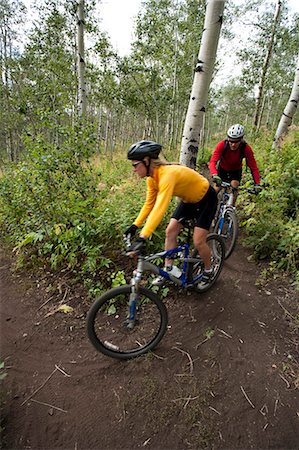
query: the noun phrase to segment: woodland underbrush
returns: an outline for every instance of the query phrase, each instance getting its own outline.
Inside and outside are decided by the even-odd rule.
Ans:
[[[122,242],[123,231],[133,222],[145,199],[145,180],[140,181],[133,175],[130,163],[126,159],[126,152],[122,149],[112,154],[99,153],[94,155],[92,138],[64,131],[64,135],[59,145],[54,146],[41,136],[37,139],[26,138],[24,158],[16,165],[5,165],[0,182],[0,233],[15,251],[18,266],[30,265],[50,267],[55,270],[68,269],[79,279],[84,280],[92,294],[98,293],[122,277],[116,258],[123,249]],[[298,182],[299,152],[299,132],[293,131],[281,150],[272,151],[270,142],[260,140],[254,147],[263,180],[267,187],[256,197],[239,196],[241,224],[246,229],[246,242],[253,247],[257,259],[269,259],[271,267],[292,275],[295,280],[298,272],[299,233],[298,210],[299,187]],[[148,244],[149,250],[163,246],[165,228],[168,217],[166,217]],[[244,183],[251,176],[245,171]],[[104,284],[101,272],[106,273]],[[177,159],[166,154],[169,160]]]
[[[262,176],[262,183],[265,187],[258,196],[241,196],[238,200],[241,207],[241,224],[246,230],[245,243],[254,249],[256,259],[265,259],[269,261],[269,271],[292,274],[296,285],[299,286],[299,201],[299,132],[294,130],[285,141],[283,147],[279,150],[272,150],[270,146],[265,145],[261,148],[255,147],[257,152],[261,152],[263,161],[259,163]]]

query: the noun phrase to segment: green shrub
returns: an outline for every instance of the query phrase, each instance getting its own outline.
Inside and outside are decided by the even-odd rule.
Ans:
[[[122,233],[133,222],[145,199],[146,191],[145,180],[141,181],[134,176],[129,161],[125,160],[125,155],[100,155],[96,160],[92,154],[92,142],[83,145],[71,132],[66,132],[59,146],[49,145],[43,137],[33,140],[28,138],[26,144],[26,158],[16,166],[7,167],[0,181],[0,229],[3,237],[7,238],[18,253],[20,260],[42,265],[49,265],[54,269],[68,268],[78,274],[85,274],[85,278],[95,278],[112,264],[110,256],[122,249]],[[164,240],[164,232],[157,231],[157,242]],[[149,249],[154,245],[150,240]]]
[[[299,224],[298,217],[299,195],[299,132],[293,132],[280,150],[271,150],[270,144],[267,150],[263,149],[259,152],[261,156],[259,165],[263,174],[263,180],[267,186],[256,199],[240,196],[238,201],[243,207],[243,216],[242,223],[246,229],[246,242],[254,247],[256,258],[269,258],[275,266],[296,275],[298,270],[299,242]]]
[[[0,181],[0,229],[3,237],[9,240],[18,253],[21,261],[42,265],[50,265],[53,269],[68,268],[83,277],[90,290],[96,292],[106,287],[107,278],[111,281],[119,269],[114,262],[122,247],[122,233],[135,219],[145,199],[146,191],[146,182],[134,176],[129,162],[125,157],[125,153],[94,156],[92,130],[84,134],[70,130],[60,130],[59,145],[49,144],[44,137],[26,139],[26,157],[18,165],[6,167]],[[260,137],[254,148],[259,167],[268,186],[258,197],[239,196],[241,223],[246,229],[246,242],[254,247],[256,258],[269,258],[276,267],[295,273],[298,268],[299,231],[298,226],[298,201],[299,133],[294,132],[281,150],[271,151],[271,143],[268,136]],[[148,250],[153,251],[163,246],[166,225],[176,201],[174,198],[166,216],[148,243]],[[202,161],[207,162],[212,152],[207,150]],[[245,170],[244,181],[251,180],[250,172]],[[108,268],[112,277],[100,277]],[[171,151],[167,156],[172,161]]]

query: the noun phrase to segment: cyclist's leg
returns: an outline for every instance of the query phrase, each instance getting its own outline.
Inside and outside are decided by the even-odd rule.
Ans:
[[[232,187],[236,188],[239,187],[242,176],[242,169],[238,170],[224,171],[222,168],[222,177],[221,175],[222,180],[228,182],[226,183],[230,183]],[[235,191],[234,193],[234,197],[233,206],[235,206],[238,195],[238,191]]]
[[[239,187],[242,175],[242,169],[238,170],[231,173],[231,183],[232,187],[237,188]],[[234,206],[235,206],[238,194],[238,193],[237,189],[234,193],[233,207]]]
[[[177,238],[180,232],[183,227],[178,221],[177,219],[172,217],[166,229],[166,233],[165,244],[164,246],[165,250],[170,250],[174,249],[177,245]],[[155,278],[152,282],[153,285],[159,286],[164,284],[165,279],[161,276],[159,274],[159,276]],[[165,261],[165,269],[169,271],[171,271],[173,264],[173,260],[171,259],[166,258]],[[176,212],[177,210],[180,207],[177,207]]]
[[[205,270],[209,271],[211,268],[211,254],[210,249],[206,242],[206,239],[208,234],[208,230],[199,227],[195,227],[193,236],[194,244],[195,248],[198,250],[199,254],[202,259],[204,264]]]
[[[240,184],[241,183],[237,180],[233,179],[232,178],[231,185],[234,188],[238,188]],[[236,191],[233,191],[233,205],[231,205],[235,207],[236,202],[238,194],[238,193],[237,189]]]
[[[179,223],[177,219],[172,217],[166,229],[165,248],[165,250],[169,250],[174,249],[177,245],[177,238],[179,234],[183,227],[181,223]],[[171,266],[172,264],[172,260],[166,259],[165,262],[165,266]]]
[[[203,261],[205,266],[205,270],[208,271],[211,269],[211,256],[210,249],[206,242],[207,235],[209,230],[217,208],[217,195],[215,191],[211,186],[208,191],[202,200],[196,204],[195,217],[196,221],[196,225],[194,229],[194,234],[193,236],[194,244],[198,251]]]

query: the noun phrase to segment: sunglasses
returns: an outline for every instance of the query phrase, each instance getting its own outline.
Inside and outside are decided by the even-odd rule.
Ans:
[[[134,169],[140,164],[144,162],[140,161],[139,162],[133,163],[132,164],[133,169]]]
[[[236,144],[241,142],[241,139],[236,140],[232,140],[228,139],[228,142],[231,144]]]

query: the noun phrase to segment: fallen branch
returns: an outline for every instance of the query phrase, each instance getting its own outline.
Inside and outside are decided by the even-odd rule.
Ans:
[[[64,375],[68,377],[72,376],[68,374],[64,371],[58,366],[55,363],[55,368],[53,371],[39,388],[36,389],[28,398],[24,400],[20,406],[22,406],[30,400],[37,392],[41,390],[54,374],[57,371],[59,371]]]
[[[229,338],[232,339],[232,336],[231,336],[223,330],[218,328],[217,327],[218,331],[219,331]]]
[[[72,376],[68,374],[58,366],[55,364],[55,368],[58,370],[64,375],[68,377],[70,377]]]
[[[62,412],[67,413],[67,411],[53,405],[50,405],[50,404],[35,400],[36,399],[31,399],[31,401],[42,405],[47,406]]]
[[[240,387],[242,392],[248,402],[252,407],[253,408],[255,408],[254,404],[253,404],[247,395],[245,391],[241,385]]]
[[[54,298],[54,295],[53,295],[41,305],[40,306],[37,310],[38,311],[39,310],[48,303]]]
[[[180,400],[189,401],[194,400],[200,397],[198,396],[194,397],[190,397],[191,396],[187,397],[180,397],[172,400],[172,402],[173,402],[182,401]]]
[[[279,300],[278,301],[277,299],[278,303],[285,312],[286,314],[290,316],[293,320],[296,320],[296,318],[283,306]]]
[[[290,388],[290,384],[288,380],[285,378],[279,373],[279,375],[284,382],[285,380],[286,385],[287,383],[287,388]]]
[[[208,341],[210,338],[207,338],[205,339],[198,344],[196,345],[195,349],[197,350],[199,347],[201,345]]]
[[[186,398],[183,397],[172,400],[172,402],[181,401],[183,400],[186,401],[186,402],[183,407],[183,409],[187,409],[186,408],[190,402],[191,401],[195,400],[199,398],[199,396],[193,397],[190,396]]]
[[[209,405],[209,409],[210,409],[215,412],[219,415],[221,415],[221,413],[214,408],[210,406]]]
[[[65,291],[64,296],[62,300],[62,304],[63,303],[69,291],[69,290],[68,286]]]
[[[265,416],[266,416],[267,413],[268,415],[268,409],[266,404],[264,404],[260,410],[259,410],[262,415]]]
[[[155,353],[156,352],[151,352],[155,358],[156,357],[158,359],[163,360],[166,358],[161,356],[160,356]]]
[[[175,349],[184,354],[188,357],[190,365],[190,375],[194,374],[193,373],[193,362],[191,357],[189,353],[185,351],[180,349],[177,347],[173,347],[173,349]]]
[[[34,391],[29,397],[22,402],[21,406],[22,406],[26,403],[40,390],[41,390],[54,374],[57,370],[56,366],[55,369],[53,371],[44,382],[41,386]]]

